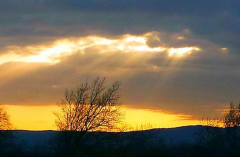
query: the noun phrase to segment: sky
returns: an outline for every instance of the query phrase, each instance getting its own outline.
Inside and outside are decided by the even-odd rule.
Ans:
[[[167,127],[163,117],[172,116],[172,126],[182,125],[181,120],[187,125],[195,123],[198,119],[222,115],[224,110],[230,102],[239,103],[240,86],[239,82],[240,74],[240,55],[239,51],[240,45],[240,3],[236,0],[228,1],[224,0],[198,1],[186,0],[182,1],[176,0],[100,0],[18,0],[0,0],[0,103],[5,106],[13,119],[13,123],[21,129],[34,129],[33,123],[43,120],[46,125],[35,129],[52,129],[53,116],[51,111],[56,108],[56,104],[64,97],[64,90],[76,87],[87,79],[93,80],[97,77],[106,77],[108,85],[119,80],[122,84],[120,94],[120,101],[126,111],[126,119],[134,124],[142,122],[137,118],[139,122],[134,122],[132,115],[146,118],[141,121],[152,123],[160,127]],[[163,121],[157,121],[152,117],[157,117]]]

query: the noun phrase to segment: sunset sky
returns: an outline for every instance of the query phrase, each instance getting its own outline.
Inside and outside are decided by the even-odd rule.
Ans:
[[[108,85],[119,80],[122,84],[120,93],[121,97],[120,101],[126,114],[125,121],[133,126],[149,123],[156,127],[169,127],[198,124],[201,118],[221,116],[230,102],[240,102],[240,96],[240,11],[240,3],[236,0],[229,1],[223,0],[200,1],[186,0],[182,1],[176,0],[30,0],[0,0],[0,102],[10,114],[12,122],[17,129],[28,129],[32,130],[55,129],[53,111],[58,110],[56,104],[64,98],[64,91],[75,87],[87,79],[93,80],[97,77],[106,77]]]

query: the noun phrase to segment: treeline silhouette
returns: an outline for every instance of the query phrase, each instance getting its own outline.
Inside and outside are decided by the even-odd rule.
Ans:
[[[144,156],[181,157],[203,157],[211,157],[215,156],[222,157],[240,157],[240,104],[230,104],[229,110],[224,114],[222,119],[208,119],[207,124],[195,133],[197,138],[193,145],[183,141],[182,144],[170,144],[165,142],[164,138],[156,140],[151,131],[143,131],[151,128],[150,125],[141,126],[138,130],[142,131],[136,131],[130,126],[122,123],[123,113],[121,113],[119,102],[120,97],[119,93],[121,82],[116,82],[109,86],[106,86],[106,79],[97,78],[91,83],[87,81],[74,89],[66,90],[64,98],[59,104],[61,112],[55,112],[56,118],[56,125],[58,129],[50,139],[48,145],[39,147],[34,147],[30,149],[23,144],[15,143],[16,139],[9,116],[4,108],[0,108],[0,156],[21,157],[44,157],[49,156],[64,157],[87,156],[85,157],[96,156],[103,156],[108,157],[117,156],[146,157]]]

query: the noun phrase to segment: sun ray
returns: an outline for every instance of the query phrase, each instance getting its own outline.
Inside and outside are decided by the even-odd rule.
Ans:
[[[7,62],[15,61],[30,62],[36,62],[57,63],[61,61],[61,57],[70,55],[77,52],[84,53],[86,49],[93,47],[98,47],[99,50],[101,50],[100,53],[110,53],[114,52],[125,53],[136,53],[134,52],[143,53],[160,53],[167,52],[169,57],[185,57],[196,51],[200,51],[200,48],[196,47],[178,47],[180,48],[158,46],[156,47],[151,47],[147,44],[147,40],[146,35],[138,36],[126,34],[114,39],[109,39],[104,37],[96,36],[90,36],[78,38],[64,39],[60,39],[56,41],[50,46],[41,45],[22,47],[17,47],[12,46],[7,54],[0,57],[0,64]],[[21,55],[20,51],[28,51],[31,53],[27,54]],[[19,53],[14,54],[15,50]],[[145,33],[148,34],[150,33]]]

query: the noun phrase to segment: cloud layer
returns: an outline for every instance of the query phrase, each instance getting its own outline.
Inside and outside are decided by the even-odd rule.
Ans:
[[[238,101],[240,90],[238,83],[240,76],[239,50],[240,40],[239,34],[240,22],[239,2],[219,0],[205,1],[180,1],[152,0],[148,1],[138,0],[119,0],[115,1],[107,0],[102,1],[92,0],[83,0],[79,1],[73,0],[44,0],[38,1],[18,0],[2,0],[0,4],[0,98],[1,103],[12,104],[27,104],[31,105],[54,104],[61,99],[64,90],[75,86],[88,77],[92,79],[98,76],[107,78],[110,83],[117,80],[122,81],[122,102],[128,106],[163,110],[172,112],[189,114],[199,118],[214,113],[218,114],[230,101]]]
[[[74,36],[97,35],[111,36],[128,33],[133,34],[140,34],[153,31],[178,32],[187,29],[194,33],[194,37],[206,39],[224,47],[228,47],[236,51],[238,50],[239,40],[239,31],[240,21],[238,20],[240,15],[239,10],[239,2],[235,1],[215,0],[210,2],[206,1],[199,1],[197,2],[189,0],[183,2],[175,0],[169,1],[164,1],[152,0],[148,1],[138,0],[126,0],[116,1],[106,0],[102,1],[90,0],[83,0],[79,1],[75,0],[48,0],[34,1],[20,0],[17,2],[13,0],[4,0],[0,2],[1,15],[0,16],[0,32],[1,48],[11,45],[27,45],[42,42],[46,43],[56,38]]]

